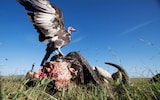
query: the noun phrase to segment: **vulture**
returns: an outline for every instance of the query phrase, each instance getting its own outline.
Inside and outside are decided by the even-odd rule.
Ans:
[[[60,9],[55,6],[48,0],[16,0],[27,10],[27,14],[34,27],[37,31],[39,34],[39,41],[42,42],[47,42],[48,44],[47,43],[46,53],[41,63],[41,66],[45,65],[44,64],[50,56],[50,55],[54,50],[56,53],[56,54],[63,57],[64,56],[62,52],[61,53],[61,48],[69,43],[71,39],[71,32],[74,32],[75,30],[72,26],[68,27],[68,29],[65,28],[63,19],[63,15]]]

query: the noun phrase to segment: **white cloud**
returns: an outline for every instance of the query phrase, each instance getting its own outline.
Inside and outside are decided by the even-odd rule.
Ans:
[[[148,21],[141,24],[139,24],[133,27],[128,29],[121,33],[124,34],[122,35],[127,34],[133,31],[137,30],[150,24],[154,22],[156,20],[150,20],[152,21]]]

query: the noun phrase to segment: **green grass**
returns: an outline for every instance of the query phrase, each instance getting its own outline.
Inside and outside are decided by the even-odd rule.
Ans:
[[[141,78],[137,78],[131,79],[131,82],[126,86],[122,85],[118,85],[115,83],[114,82],[108,85],[96,86],[98,85],[90,84],[86,86],[77,86],[76,88],[72,88],[70,85],[68,88],[55,93],[54,95],[49,91],[53,90],[48,88],[47,89],[47,84],[51,81],[49,80],[43,80],[39,82],[36,83],[36,86],[32,87],[26,87],[25,84],[27,81],[22,78],[10,77],[6,77],[8,78],[2,78],[0,79],[1,87],[1,100],[160,100],[160,83],[152,83],[152,84],[147,81],[150,79]],[[112,91],[111,86],[114,87],[116,92]],[[46,91],[50,92],[51,93],[50,94],[46,92]]]

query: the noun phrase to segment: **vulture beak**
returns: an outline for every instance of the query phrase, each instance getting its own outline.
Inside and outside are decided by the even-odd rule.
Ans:
[[[76,32],[76,29],[70,26],[69,28],[68,26],[68,33],[75,32]]]
[[[75,28],[71,28],[71,29],[72,32],[76,32],[76,29]]]

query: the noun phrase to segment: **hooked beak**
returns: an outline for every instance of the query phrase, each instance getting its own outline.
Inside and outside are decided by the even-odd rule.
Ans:
[[[74,28],[73,27],[71,31],[73,32],[76,32],[76,29]]]

